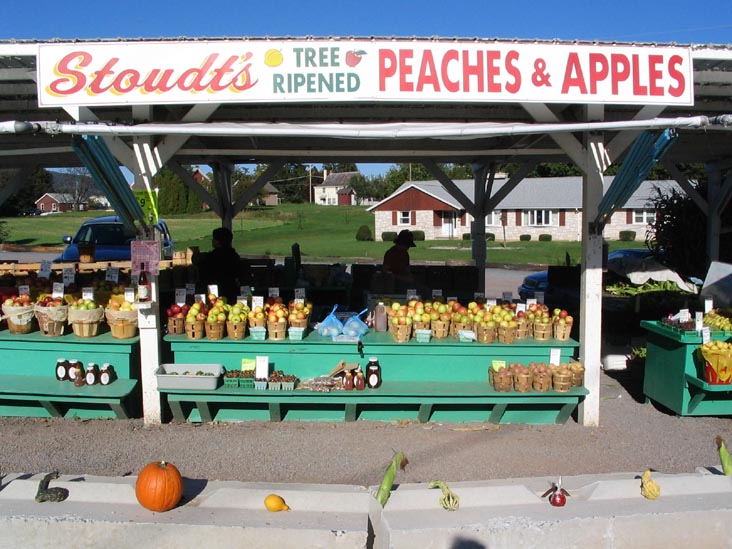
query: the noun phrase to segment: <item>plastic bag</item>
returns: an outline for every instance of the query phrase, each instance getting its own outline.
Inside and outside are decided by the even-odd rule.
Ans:
[[[368,309],[364,309],[364,310],[348,319],[343,325],[342,333],[352,337],[359,337],[369,332],[368,326],[358,317],[368,311]]]
[[[331,311],[322,322],[318,323],[315,328],[318,333],[323,336],[333,337],[339,335],[343,329],[343,323],[334,315],[338,305],[336,304]]]

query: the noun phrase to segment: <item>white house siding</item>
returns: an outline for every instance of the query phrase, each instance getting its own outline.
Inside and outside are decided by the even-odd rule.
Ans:
[[[314,186],[314,199],[316,204],[325,205],[338,205],[338,197],[337,193],[340,187],[332,186],[321,186]]]
[[[505,237],[507,241],[519,241],[521,235],[527,234],[531,235],[531,240],[536,241],[541,234],[552,234],[552,240],[563,241],[581,241],[581,235],[582,214],[578,211],[565,211],[565,224],[561,226],[519,226],[515,225],[516,211],[508,212],[505,230]],[[433,226],[433,211],[422,210],[416,212],[416,225],[392,225],[392,211],[375,211],[375,236],[379,241],[383,232],[397,232],[405,228],[424,231],[426,240],[437,240],[442,239],[441,228]],[[605,226],[604,237],[609,240],[619,240],[619,232],[627,230],[636,232],[636,241],[643,241],[649,226],[642,224],[627,224],[627,210],[616,211],[612,216],[610,223]],[[459,222],[453,239],[461,239],[464,233],[470,233],[470,224],[472,217],[468,215],[468,221],[464,227]],[[493,226],[488,225],[485,233],[493,233],[498,241],[503,240],[504,236],[504,229],[501,225]]]

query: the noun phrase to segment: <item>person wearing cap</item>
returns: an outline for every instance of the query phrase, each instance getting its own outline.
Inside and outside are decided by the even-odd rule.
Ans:
[[[229,303],[234,302],[239,294],[238,282],[240,257],[232,246],[233,234],[228,228],[221,227],[213,230],[212,235],[212,250],[206,254],[199,265],[199,280],[207,287],[214,284],[218,286],[218,295],[226,297]]]
[[[406,229],[399,232],[398,236],[394,239],[394,244],[385,254],[383,260],[383,267],[384,271],[392,274],[394,278],[395,291],[404,291],[415,282],[410,269],[410,265],[409,248],[415,247],[413,233]]]

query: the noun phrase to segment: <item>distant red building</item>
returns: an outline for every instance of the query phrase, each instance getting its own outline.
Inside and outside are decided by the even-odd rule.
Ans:
[[[36,200],[36,209],[40,210],[45,213],[50,213],[70,211],[74,210],[74,200],[73,195],[61,193],[46,193]],[[78,205],[78,210],[83,211],[87,209],[87,204],[83,202]]]

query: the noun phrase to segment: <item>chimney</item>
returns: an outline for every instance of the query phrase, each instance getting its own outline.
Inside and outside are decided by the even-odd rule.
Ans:
[[[323,171],[323,179],[324,183],[326,178],[327,180],[328,174],[328,170],[324,168]]]

